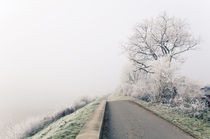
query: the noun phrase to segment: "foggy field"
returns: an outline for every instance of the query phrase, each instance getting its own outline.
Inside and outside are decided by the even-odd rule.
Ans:
[[[19,139],[39,133],[47,134],[59,129],[54,122],[68,126],[68,136],[75,137],[81,128],[91,115],[97,105],[86,105],[94,100],[106,96],[131,97],[149,109],[177,124],[179,124],[200,138],[209,137],[209,132],[210,112],[210,41],[210,15],[210,2],[206,0],[199,1],[185,0],[168,1],[164,0],[155,1],[151,0],[106,0],[102,1],[92,0],[81,1],[67,0],[60,1],[56,0],[39,0],[31,1],[25,0],[19,1],[8,0],[0,2],[0,124],[0,138]],[[85,113],[87,118],[74,114],[78,110]],[[79,122],[75,119],[79,118],[84,119]],[[73,118],[73,124],[69,119]]]

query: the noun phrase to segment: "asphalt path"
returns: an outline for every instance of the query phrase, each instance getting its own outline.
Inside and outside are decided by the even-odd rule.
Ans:
[[[105,115],[105,120],[103,132],[103,139],[192,139],[192,137],[173,125],[141,107],[134,103],[127,101],[108,101],[106,110]]]

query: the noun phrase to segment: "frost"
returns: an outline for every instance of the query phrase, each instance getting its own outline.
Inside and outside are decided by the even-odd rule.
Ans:
[[[34,135],[45,128],[52,123],[65,116],[70,114],[74,112],[91,102],[95,100],[97,98],[93,98],[83,97],[82,98],[76,101],[70,106],[64,109],[54,111],[53,113],[49,113],[46,115],[45,116],[33,117],[23,122],[12,127],[9,127],[6,133],[5,134],[0,136],[1,138],[8,139],[20,139],[32,136]]]
[[[198,118],[203,119],[208,112],[208,108],[205,101],[202,100],[203,93],[201,90],[202,86],[198,82],[194,81],[182,76],[178,76],[178,69],[176,63],[170,63],[167,56],[150,62],[154,70],[154,74],[146,74],[140,71],[136,71],[134,66],[130,66],[130,69],[125,71],[123,79],[121,84],[116,91],[118,95],[132,96],[148,102],[163,104],[168,105],[178,112],[189,116]]]

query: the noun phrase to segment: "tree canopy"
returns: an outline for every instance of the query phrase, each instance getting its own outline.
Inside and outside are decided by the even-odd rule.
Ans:
[[[159,58],[168,56],[171,63],[173,60],[177,60],[181,55],[183,53],[193,49],[195,47],[196,47],[199,41],[194,37],[193,36],[190,31],[189,26],[185,21],[178,18],[173,17],[169,17],[166,13],[164,13],[150,20],[146,20],[143,22],[136,25],[135,30],[133,34],[129,39],[128,43],[125,46],[126,51],[128,52],[129,58],[133,63],[136,67],[139,70],[143,71],[147,73],[153,73],[152,68],[150,64],[150,61],[158,60]]]

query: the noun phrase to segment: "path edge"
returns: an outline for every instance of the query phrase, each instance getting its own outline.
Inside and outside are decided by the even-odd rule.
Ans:
[[[93,116],[91,118],[80,131],[76,138],[77,139],[100,139],[102,135],[102,132],[104,120],[105,111],[107,102],[106,100],[102,100],[102,101],[99,105],[94,112]]]

